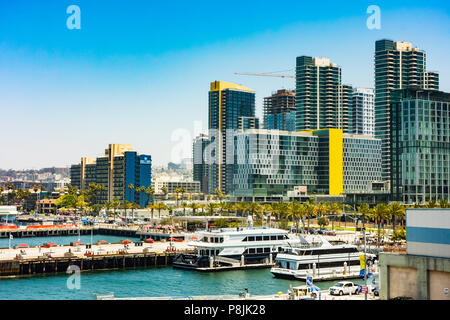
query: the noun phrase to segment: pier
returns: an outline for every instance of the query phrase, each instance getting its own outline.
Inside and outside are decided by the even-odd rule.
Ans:
[[[171,264],[177,252],[167,252],[159,253],[153,252],[151,253],[138,253],[124,254],[102,255],[81,257],[75,256],[71,257],[41,258],[37,258],[24,260],[0,261],[0,278],[41,274],[56,274],[61,272],[65,273],[69,266],[75,265],[82,271],[105,270],[111,270],[135,268],[143,268],[163,266],[167,266]]]
[[[69,266],[75,265],[82,271],[127,269],[132,268],[145,268],[171,265],[174,258],[178,253],[193,253],[193,248],[188,246],[183,242],[179,242],[171,244],[164,242],[146,243],[140,242],[130,242],[124,243],[59,246],[0,249],[0,278],[35,275],[36,274],[55,274],[66,271]]]

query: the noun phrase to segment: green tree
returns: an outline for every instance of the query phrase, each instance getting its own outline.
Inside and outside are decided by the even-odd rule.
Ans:
[[[377,225],[377,246],[379,246],[381,242],[381,225],[384,220],[389,219],[389,210],[387,205],[382,203],[380,203],[375,206],[372,210],[370,217],[374,220]]]
[[[148,186],[145,190],[145,193],[147,197],[147,201],[146,203],[147,207],[149,204],[150,198],[151,200],[151,204],[155,203],[154,202],[154,196],[155,190],[152,186]]]
[[[67,194],[62,196],[61,196],[56,200],[55,205],[58,207],[63,207],[71,209],[75,209],[77,206],[78,202],[78,198],[76,195],[72,194]]]
[[[161,217],[161,210],[164,210],[168,208],[166,204],[162,203],[158,203],[154,205],[157,207],[154,207],[158,210],[159,218],[160,219]]]
[[[197,203],[193,202],[189,204],[189,206],[192,210],[193,212],[193,214],[194,216],[196,212],[200,207],[201,206]]]
[[[391,237],[391,240],[394,241],[406,240],[406,230],[404,228],[400,227],[396,229],[395,229]]]
[[[368,204],[366,203],[362,203],[357,209],[358,212],[361,218],[363,225],[363,229],[365,229],[365,225],[366,219],[370,216],[371,210]]]
[[[449,204],[448,200],[444,199],[440,199],[439,203],[439,207],[442,208],[450,208],[450,202]]]
[[[129,195],[129,199],[133,199],[134,198],[130,196],[132,195],[134,188],[135,190],[135,188],[134,184],[130,183],[131,184],[128,184]]]
[[[400,218],[402,222],[405,215],[405,209],[400,203],[396,202],[393,202],[388,205],[388,215],[391,217],[392,221],[393,229],[395,232],[396,228],[396,222],[397,218]]]
[[[310,230],[310,219],[316,216],[316,206],[314,200],[310,199],[303,204],[305,207],[306,215],[308,218],[308,230]]]
[[[438,205],[436,201],[437,200],[431,199],[433,200],[428,201],[425,205],[426,208],[436,208]]]
[[[329,224],[328,220],[326,216],[321,216],[318,220],[318,224],[320,228],[321,229],[322,229],[327,225]]]
[[[168,192],[168,191],[167,187],[161,187],[161,190],[163,194],[164,198],[165,199],[166,199]]]
[[[113,215],[115,221],[116,215],[116,210],[118,210],[120,206],[120,200],[116,197],[115,198],[114,197],[112,201]]]
[[[206,208],[208,212],[209,215],[213,216],[215,213],[218,206],[216,203],[211,202],[207,204]]]

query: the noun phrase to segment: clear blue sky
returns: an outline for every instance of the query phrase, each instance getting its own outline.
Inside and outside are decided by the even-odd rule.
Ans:
[[[374,42],[385,37],[397,41],[408,41],[427,52],[427,69],[440,71],[440,90],[450,92],[450,6],[448,1],[244,1],[116,1],[84,0],[12,1],[0,0],[0,100],[2,140],[0,148],[0,168],[13,169],[65,166],[78,162],[81,156],[99,157],[108,143],[130,143],[138,152],[152,155],[154,164],[160,165],[176,159],[172,155],[180,141],[171,141],[172,134],[183,131],[188,155],[196,121],[202,121],[207,128],[207,95],[210,81],[221,80],[242,84],[256,90],[257,114],[261,115],[263,97],[280,88],[294,88],[294,79],[239,76],[232,74],[237,71],[268,72],[284,70],[288,73],[294,73],[296,55],[326,56],[342,67],[344,82],[356,86],[373,87]],[[374,4],[381,8],[381,30],[370,30],[366,27],[367,7]],[[81,8],[81,30],[68,30],[66,8],[74,3]]]

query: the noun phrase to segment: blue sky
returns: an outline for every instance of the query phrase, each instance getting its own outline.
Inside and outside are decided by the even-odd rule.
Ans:
[[[207,95],[210,81],[221,80],[242,84],[256,91],[257,115],[261,115],[263,97],[280,88],[294,88],[294,79],[240,76],[234,75],[235,71],[266,72],[287,70],[283,73],[294,73],[296,55],[326,56],[342,67],[343,82],[356,86],[373,87],[373,58],[375,41],[384,38],[400,41],[408,41],[427,52],[427,69],[440,71],[440,90],[450,92],[450,67],[447,59],[450,48],[450,6],[447,1],[244,1],[213,2],[209,1],[100,1],[52,0],[44,1],[0,0],[0,99],[2,135],[0,168],[38,168],[52,166],[68,166],[79,161],[81,156],[99,157],[108,143],[130,143],[138,152],[152,155],[154,164],[161,165],[189,154],[194,133],[194,123],[201,121],[207,128]],[[66,8],[73,3],[81,8],[81,30],[68,30]],[[369,30],[366,26],[368,5],[378,5],[381,10],[381,30]],[[171,141],[180,136],[182,140]]]

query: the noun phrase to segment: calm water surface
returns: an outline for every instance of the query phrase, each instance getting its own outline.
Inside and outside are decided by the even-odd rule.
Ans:
[[[67,285],[70,275],[66,274],[38,276],[7,279],[0,279],[0,300],[8,300],[17,299],[34,300],[38,299],[47,300],[79,300],[94,299],[94,294],[104,294],[113,293],[117,297],[154,297],[163,296],[178,297],[212,295],[236,295],[248,288],[250,293],[254,295],[266,295],[275,294],[280,291],[286,293],[290,286],[296,286],[305,284],[304,282],[274,278],[268,269],[242,270],[206,273],[186,270],[174,269],[170,267],[162,267],[158,268],[109,271],[99,271],[81,272],[80,289],[69,289]],[[72,241],[78,240],[78,236],[42,237],[13,239],[11,245],[25,243],[29,245],[41,245],[45,242],[54,242],[58,244],[68,244]],[[94,241],[103,240],[110,242],[119,242],[126,237],[99,235],[94,235]],[[323,289],[327,289],[336,282],[318,282],[314,284]],[[91,235],[85,235],[80,237],[83,243],[91,243]],[[9,239],[0,239],[0,247],[8,247]],[[353,281],[362,285],[363,280],[358,279]],[[135,237],[130,240],[137,240]]]

